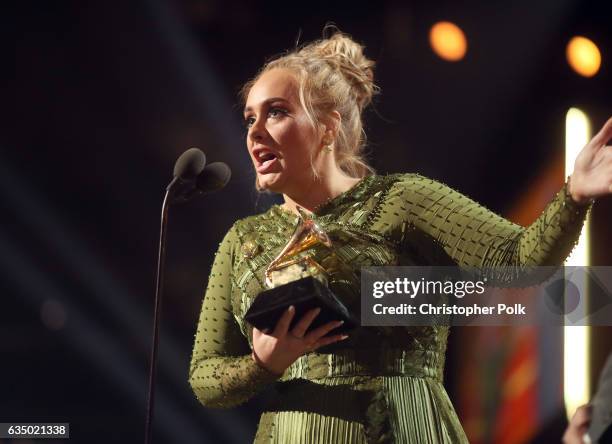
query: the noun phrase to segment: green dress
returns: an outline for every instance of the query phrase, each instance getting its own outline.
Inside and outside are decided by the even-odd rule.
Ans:
[[[267,212],[237,221],[225,236],[215,256],[199,320],[191,362],[189,381],[199,401],[207,407],[231,407],[244,402],[266,386],[273,384],[276,392],[262,414],[255,439],[257,443],[465,443],[467,439],[443,385],[443,375],[448,327],[363,327],[352,331],[348,339],[300,357],[279,379],[256,364],[251,358],[252,330],[243,318],[255,296],[264,289],[264,270],[291,237],[298,217],[275,204]],[[524,228],[504,219],[443,184],[416,174],[368,175],[352,188],[319,207],[313,217],[332,239],[337,255],[359,275],[360,267],[376,265],[458,265],[488,267],[506,265],[524,266],[561,264],[577,241],[588,207],[575,204],[564,186],[532,225]],[[359,281],[352,286],[338,288],[342,301],[357,314],[360,306]]]

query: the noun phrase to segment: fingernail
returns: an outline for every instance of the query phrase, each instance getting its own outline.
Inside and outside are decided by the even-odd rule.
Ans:
[[[295,309],[296,308],[292,305],[288,307],[288,311],[294,311]]]
[[[344,324],[345,321],[343,320],[339,320],[341,321],[337,321],[337,325],[341,325]]]
[[[344,334],[346,335],[342,335],[340,340],[344,340],[348,338],[350,336],[348,335]]]

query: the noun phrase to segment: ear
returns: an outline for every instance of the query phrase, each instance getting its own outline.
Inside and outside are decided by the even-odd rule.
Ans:
[[[341,121],[341,115],[337,110],[333,110],[328,114],[323,122],[322,137],[326,138],[336,139],[340,127]]]

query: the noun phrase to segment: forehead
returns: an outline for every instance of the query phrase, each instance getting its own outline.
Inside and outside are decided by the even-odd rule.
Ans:
[[[281,98],[290,102],[297,102],[298,98],[298,83],[294,74],[290,71],[286,69],[272,69],[262,74],[252,87],[248,95],[245,109],[250,109],[258,106],[271,98]]]

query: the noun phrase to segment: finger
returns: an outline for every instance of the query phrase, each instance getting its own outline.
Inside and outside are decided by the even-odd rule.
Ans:
[[[612,137],[612,118],[609,118],[607,122],[603,126],[601,130],[592,138],[592,142],[593,142],[596,148],[601,148],[600,147],[605,145]]]
[[[288,331],[290,325],[295,313],[295,308],[292,304],[283,314],[277,323],[274,330],[273,335],[278,337],[286,335]]]
[[[314,309],[310,310],[305,314],[301,318],[296,325],[292,330],[293,335],[300,338],[304,337],[305,333],[321,310],[319,307]]]
[[[590,408],[587,404],[578,408],[575,413],[571,419],[571,423],[578,428],[582,427],[586,425],[590,422],[591,416]]]
[[[345,321],[333,321],[325,324],[315,329],[309,333],[303,338],[308,342],[317,342],[320,338],[324,336],[332,330],[342,325]]]
[[[568,428],[565,432],[562,438],[562,440],[563,444],[583,444],[583,442],[582,437],[578,431],[570,428]]]
[[[258,337],[264,334],[268,334],[270,333],[270,329],[269,328],[265,328],[261,330],[254,326],[253,327],[252,331],[253,333],[253,337]]]
[[[349,336],[345,334],[340,334],[342,335],[337,335],[326,337],[324,337],[318,340],[312,348],[312,350],[315,350],[326,345],[327,345],[347,339]]]

